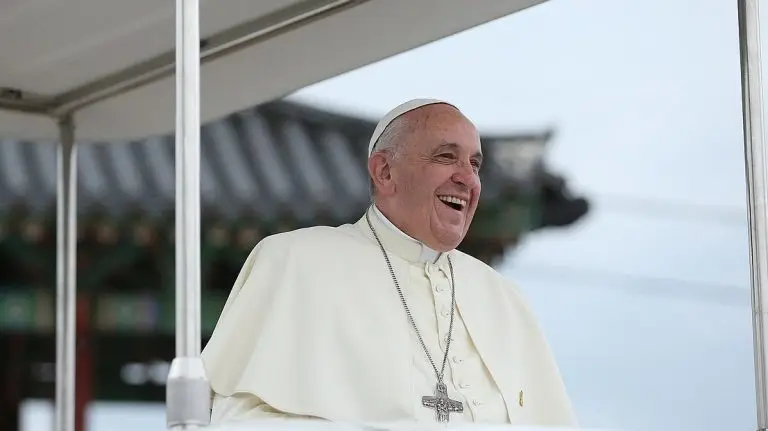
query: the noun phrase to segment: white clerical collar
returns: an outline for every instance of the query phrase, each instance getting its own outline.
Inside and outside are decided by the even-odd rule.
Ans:
[[[406,239],[411,243],[418,246],[418,256],[413,255],[419,263],[436,263],[440,257],[441,253],[429,247],[422,242],[415,239],[404,232],[396,226],[379,210],[375,204],[372,205],[374,213],[381,223],[394,233],[402,238]]]

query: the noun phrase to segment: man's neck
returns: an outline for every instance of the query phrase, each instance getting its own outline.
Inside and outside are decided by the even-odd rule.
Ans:
[[[391,217],[390,211],[385,208],[382,208],[383,205],[374,202],[373,208],[377,214],[388,227],[402,235],[412,240],[423,244],[423,242],[418,240],[411,235],[407,233],[405,229],[398,225],[397,221]]]
[[[394,223],[381,209],[379,205],[374,203],[373,208],[375,215],[380,219],[383,224],[393,231],[409,240],[417,243],[422,246],[422,260],[426,261],[435,262],[439,257],[441,253],[428,246],[427,244],[414,238],[405,232]]]

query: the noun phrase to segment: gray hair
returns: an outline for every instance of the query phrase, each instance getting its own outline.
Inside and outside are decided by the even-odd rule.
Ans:
[[[404,117],[400,117],[393,120],[384,130],[376,142],[371,155],[378,153],[385,153],[391,161],[395,161],[401,157],[403,153],[405,137],[412,132],[412,122]],[[372,198],[375,193],[375,185],[371,177],[369,179],[369,191]]]

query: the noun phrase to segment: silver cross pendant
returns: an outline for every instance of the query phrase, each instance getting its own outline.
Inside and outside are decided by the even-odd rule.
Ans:
[[[422,396],[422,405],[425,407],[434,409],[436,413],[436,420],[439,422],[449,422],[449,414],[453,412],[458,413],[463,413],[463,403],[449,398],[447,393],[447,389],[444,383],[438,382],[436,385],[434,396]]]

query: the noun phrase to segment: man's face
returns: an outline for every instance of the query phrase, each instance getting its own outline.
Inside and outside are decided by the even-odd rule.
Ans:
[[[447,105],[430,105],[408,113],[415,122],[410,133],[406,134],[400,156],[390,161],[391,189],[387,189],[384,198],[392,202],[387,206],[393,221],[415,238],[440,251],[455,249],[463,239],[469,228],[477,207],[481,189],[478,173],[482,160],[479,135],[473,124],[454,108]]]

